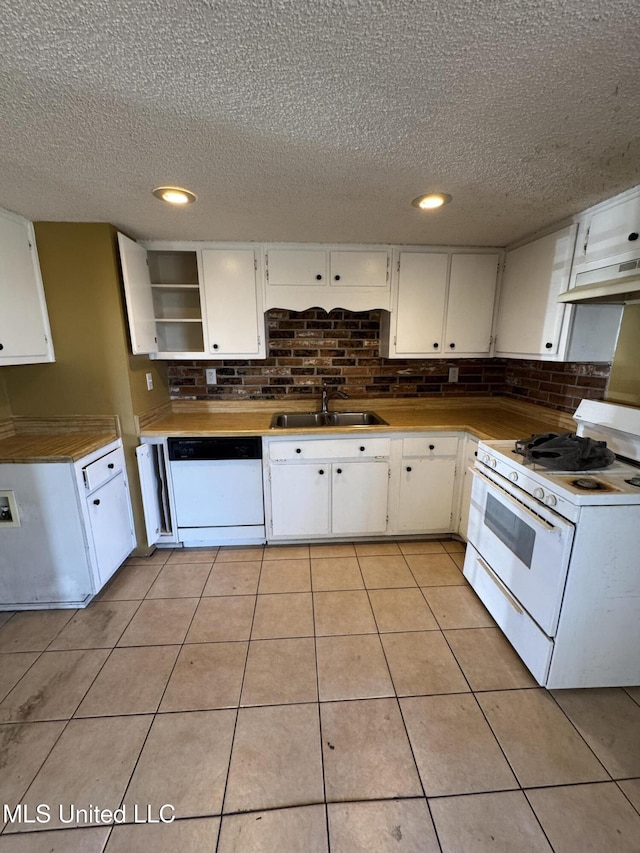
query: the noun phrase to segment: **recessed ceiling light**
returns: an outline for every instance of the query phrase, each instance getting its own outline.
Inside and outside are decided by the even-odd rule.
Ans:
[[[448,203],[452,200],[452,196],[444,193],[431,193],[418,197],[412,201],[412,206],[425,210],[439,208]]]
[[[164,186],[153,189],[153,195],[159,199],[173,205],[186,205],[196,201],[196,195],[192,192],[184,188],[169,186]]]

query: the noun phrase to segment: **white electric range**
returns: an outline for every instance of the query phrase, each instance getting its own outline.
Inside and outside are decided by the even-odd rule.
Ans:
[[[639,685],[640,681],[640,409],[593,401],[582,401],[574,416],[579,436],[604,441],[616,455],[614,463],[600,470],[557,472],[526,460],[514,450],[516,441],[480,441],[474,471],[464,574],[540,685],[554,688]]]

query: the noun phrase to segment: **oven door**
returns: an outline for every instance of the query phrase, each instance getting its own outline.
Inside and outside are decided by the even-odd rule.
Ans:
[[[468,532],[468,539],[492,570],[549,637],[553,637],[556,630],[574,534],[574,525],[536,502],[518,488],[501,479],[500,484],[479,469],[474,469]]]

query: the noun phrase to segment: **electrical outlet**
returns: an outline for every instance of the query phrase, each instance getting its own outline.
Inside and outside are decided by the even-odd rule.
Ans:
[[[205,372],[206,374],[206,385],[213,385],[217,384],[217,378],[216,369],[211,368],[207,368]]]
[[[0,526],[5,527],[19,527],[20,523],[14,491],[2,491],[0,494]]]
[[[149,391],[153,390],[153,377],[151,373],[146,373],[146,380],[147,390],[150,390]]]
[[[450,367],[448,375],[448,383],[454,383],[458,382],[459,374],[459,367]]]

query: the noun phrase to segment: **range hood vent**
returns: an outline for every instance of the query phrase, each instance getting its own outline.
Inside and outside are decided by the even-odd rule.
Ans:
[[[620,304],[640,300],[640,258],[580,273],[576,277],[576,283],[575,287],[559,295],[557,301],[565,303],[609,303]]]

